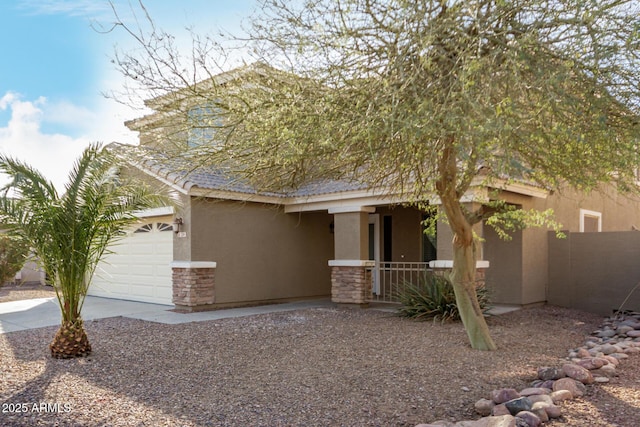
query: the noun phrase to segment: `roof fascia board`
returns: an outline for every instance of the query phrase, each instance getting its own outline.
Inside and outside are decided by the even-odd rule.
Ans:
[[[270,204],[285,205],[287,198],[285,197],[269,196],[257,194],[252,194],[239,192],[220,190],[206,189],[194,187],[184,194],[189,194],[190,196],[210,198],[231,200],[235,201],[250,202]]]
[[[549,191],[546,189],[527,184],[525,183],[509,181],[503,179],[499,179],[492,182],[486,186],[497,189],[504,190],[528,196],[545,199],[549,196]]]
[[[292,213],[347,208],[355,206],[375,206],[404,203],[408,202],[408,199],[399,195],[383,194],[380,195],[365,191],[357,191],[355,192],[344,192],[327,194],[302,198],[293,198],[286,201],[285,208],[285,213]]]
[[[170,206],[166,206],[164,207],[152,208],[140,211],[133,212],[135,216],[142,218],[155,217],[173,215],[175,211],[174,207]]]

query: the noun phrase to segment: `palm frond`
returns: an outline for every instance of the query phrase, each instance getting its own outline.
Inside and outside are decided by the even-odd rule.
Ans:
[[[8,174],[11,180],[4,188],[0,200],[0,219],[30,244],[48,274],[52,278],[64,320],[72,321],[78,318],[94,271],[109,245],[120,236],[129,225],[138,219],[134,213],[148,208],[166,205],[169,200],[140,182],[131,182],[121,179],[118,172],[119,160],[98,144],[93,144],[86,148],[71,170],[64,194],[60,196],[51,182],[36,170],[22,162],[0,155],[0,171]]]

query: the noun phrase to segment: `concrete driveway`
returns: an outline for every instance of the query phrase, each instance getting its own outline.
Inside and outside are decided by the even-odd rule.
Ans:
[[[240,317],[258,314],[286,311],[308,308],[335,306],[327,299],[318,299],[288,303],[266,305],[251,307],[219,310],[195,313],[178,313],[170,311],[174,306],[154,304],[87,296],[82,311],[82,316],[85,321],[119,316],[167,324],[175,324],[219,319],[233,317]],[[61,319],[59,306],[55,298],[41,298],[26,300],[0,303],[0,334],[49,326],[59,325]]]

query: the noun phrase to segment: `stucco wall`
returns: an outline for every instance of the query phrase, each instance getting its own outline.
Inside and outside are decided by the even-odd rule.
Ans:
[[[484,234],[485,238],[484,247],[484,259],[490,261],[490,266],[485,273],[485,283],[490,293],[492,303],[507,304],[521,304],[523,296],[523,249],[522,245],[523,239],[523,234],[521,230],[512,234],[512,240],[506,241],[501,239],[491,227],[485,226]]]
[[[621,305],[640,280],[640,232],[636,231],[626,232],[578,233],[569,233],[566,239],[557,240],[553,234],[549,234],[549,283],[548,302],[552,304],[579,309],[605,315],[609,315]],[[635,289],[622,309],[640,310],[640,289]]]
[[[176,259],[196,261],[214,261],[218,264],[215,273],[215,303],[220,304],[330,295],[330,271],[327,260],[333,259],[333,236],[330,232],[331,215],[323,213],[284,214],[281,208],[262,204],[192,198],[190,202],[190,211],[185,216],[187,239],[175,238],[179,243],[174,246]]]
[[[334,226],[335,252],[336,259],[349,260],[356,260],[367,259],[368,251],[368,213],[364,212],[350,212],[346,213],[341,213],[333,215]]]
[[[522,271],[520,285],[515,282],[518,273],[512,270],[518,269],[507,256],[515,256],[507,250],[510,244],[491,237],[484,243],[485,257],[491,263],[487,273],[487,281],[497,286],[495,302],[526,305],[546,301],[549,283],[549,246],[548,229],[531,228],[522,231]],[[519,205],[524,209],[535,209],[540,210],[553,209],[557,221],[563,225],[562,229],[577,233],[580,228],[580,208],[602,213],[602,231],[630,231],[633,226],[640,227],[640,201],[636,198],[631,198],[613,191],[585,194],[569,189],[564,190],[550,195],[546,199],[536,198],[505,192],[500,195],[511,203]],[[519,292],[509,288],[513,286],[520,286]],[[603,249],[596,247],[592,250],[600,251]],[[555,234],[550,239],[556,239]],[[487,257],[487,251],[492,254]],[[496,246],[493,250],[489,246]]]

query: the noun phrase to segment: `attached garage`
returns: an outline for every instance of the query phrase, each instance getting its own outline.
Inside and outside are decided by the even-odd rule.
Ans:
[[[172,273],[170,265],[173,259],[173,241],[172,216],[158,216],[145,218],[124,237],[116,242],[110,249],[111,253],[106,254],[96,270],[88,294],[95,296],[163,304],[172,304]]]

